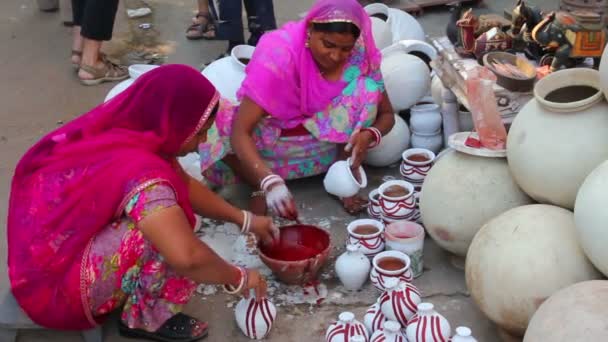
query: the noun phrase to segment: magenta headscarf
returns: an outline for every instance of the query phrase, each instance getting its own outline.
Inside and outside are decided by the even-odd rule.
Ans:
[[[304,20],[285,24],[281,29],[265,34],[261,39],[246,69],[246,77],[238,93],[240,99],[246,96],[262,107],[268,114],[278,119],[281,128],[293,128],[316,112],[324,110],[336,96],[340,95],[347,83],[340,81],[327,81],[321,75],[310,51],[305,45],[309,22],[350,21],[359,28],[362,33],[357,43],[365,49],[364,60],[358,63],[363,76],[380,69],[381,55],[374,42],[371,30],[371,22],[366,12],[356,0],[319,0],[311,9]]]
[[[44,137],[28,151],[18,164],[13,178],[9,206],[7,234],[8,238],[8,265],[12,291],[19,304],[33,321],[43,326],[58,329],[86,329],[96,325],[85,301],[86,289],[82,288],[81,273],[90,243],[97,233],[121,215],[128,197],[143,186],[162,181],[172,186],[182,207],[191,223],[195,222],[188,196],[188,191],[175,157],[179,149],[196,134],[207,120],[218,100],[218,95],[213,85],[196,70],[185,65],[166,65],[144,74],[131,86],[119,95]]]

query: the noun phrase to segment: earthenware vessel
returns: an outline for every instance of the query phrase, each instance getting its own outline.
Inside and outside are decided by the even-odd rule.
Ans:
[[[381,50],[391,45],[393,39],[391,30],[390,26],[387,22],[375,17],[371,17],[372,31],[372,35],[377,48]]]
[[[387,320],[385,315],[383,314],[381,310],[379,301],[375,301],[377,302],[371,306],[366,312],[364,319],[364,324],[368,332],[372,334],[377,330],[382,329],[383,325]]]
[[[234,103],[239,103],[236,94],[242,83],[245,77],[245,65],[242,61],[251,59],[252,58],[255,47],[247,45],[236,45],[231,51],[231,55],[217,60],[205,67],[201,73],[214,85],[223,98],[227,99]]]
[[[425,230],[420,224],[409,221],[397,221],[386,226],[385,231],[386,245],[386,249],[399,251],[405,253],[410,259],[410,268],[415,279],[423,273],[423,251],[425,234]]]
[[[369,149],[365,160],[365,164],[377,167],[384,167],[399,162],[402,152],[407,149],[410,143],[410,131],[406,122],[398,115],[394,115],[395,123],[392,128],[387,134],[383,136],[379,145]]]
[[[335,270],[338,277],[346,289],[353,291],[359,290],[363,286],[369,275],[371,267],[370,260],[364,253],[360,251],[360,245],[348,244],[344,253],[337,258],[335,265]]]
[[[472,336],[472,332],[470,328],[461,326],[455,329],[456,332],[454,336],[452,337],[451,342],[477,342],[477,340]]]
[[[403,152],[402,157],[402,161],[400,169],[400,172],[404,179],[406,181],[410,183],[418,190],[421,188],[425,178],[432,166],[436,156],[434,152],[428,149],[412,148]]]
[[[381,19],[387,22],[391,29],[393,42],[398,42],[402,40],[409,40],[413,39],[423,41],[427,38],[422,27],[414,17],[408,13],[399,9],[389,7],[382,3],[373,3],[363,7],[369,16],[373,16]]]
[[[451,328],[449,322],[441,315],[434,310],[434,305],[430,303],[420,303],[418,306],[416,315],[409,321],[406,330],[406,334],[409,342],[443,342],[448,341],[451,335]]]
[[[417,104],[410,109],[411,116],[410,117],[410,127],[413,132],[420,133],[433,133],[441,129],[442,123],[442,117],[439,105],[434,103],[428,103],[424,104]]]
[[[360,251],[368,257],[373,257],[384,250],[385,246],[384,228],[384,224],[378,220],[368,219],[359,219],[351,222],[347,227],[348,234],[349,236],[347,242],[349,244],[359,245]],[[368,228],[376,228],[371,232],[357,232],[359,226],[368,226]]]
[[[422,301],[420,293],[416,287],[410,283],[401,281],[399,278],[388,278],[385,282],[386,291],[381,295],[379,299],[381,310],[388,320],[396,321],[404,327],[408,326],[408,323],[417,312],[417,305]]]
[[[410,267],[411,262],[409,257],[405,253],[398,251],[385,251],[375,256],[372,260],[372,269],[370,273],[370,279],[372,283],[379,291],[386,291],[386,285],[385,283],[388,278],[397,278],[405,282],[410,282],[413,280],[413,276]],[[390,264],[384,265],[384,264],[390,262]]]
[[[374,219],[381,219],[381,208],[379,202],[379,194],[378,189],[375,189],[370,192],[368,196],[369,202],[369,206],[368,204],[367,211],[369,216]]]
[[[411,141],[411,146],[414,148],[421,148],[430,150],[437,154],[443,146],[443,137],[441,129],[440,130],[430,133],[412,132]]]
[[[406,338],[401,331],[401,327],[399,323],[395,321],[388,321],[383,324],[383,328],[374,332],[369,341],[376,342],[407,342]]]
[[[275,306],[267,299],[256,301],[255,292],[251,290],[249,298],[244,298],[239,301],[235,308],[235,317],[237,324],[243,333],[248,337],[252,339],[261,340],[267,336],[271,329],[277,313]]]
[[[382,184],[378,190],[380,195],[379,202],[381,207],[382,217],[384,221],[391,222],[401,220],[407,220],[412,218],[415,213],[415,209],[414,186],[408,182],[400,180],[391,180]],[[404,194],[400,196],[392,196],[391,189],[404,189],[400,192]]]
[[[325,338],[327,342],[350,342],[351,338],[355,336],[364,336],[366,342],[368,341],[369,334],[363,324],[355,319],[355,315],[350,312],[342,312],[339,316],[337,321],[330,325],[326,332]]]
[[[430,74],[426,63],[420,58],[410,54],[402,50],[398,49],[389,53],[383,54],[381,69],[387,93],[394,111],[398,112],[409,108],[416,104],[419,100],[427,94],[430,88]],[[404,89],[409,90],[404,93]]]
[[[351,197],[355,195],[363,188],[367,187],[367,178],[364,170],[361,166],[357,169],[358,177],[356,177],[352,169],[351,170],[350,158],[350,159],[338,161],[331,165],[325,176],[323,183],[326,191],[330,194],[342,198]]]

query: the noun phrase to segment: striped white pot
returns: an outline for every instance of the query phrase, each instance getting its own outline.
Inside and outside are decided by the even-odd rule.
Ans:
[[[276,307],[267,298],[257,302],[255,296],[252,292],[248,299],[244,298],[240,300],[235,309],[235,317],[237,324],[243,333],[248,337],[252,339],[260,340],[266,337],[270,331],[277,314]]]

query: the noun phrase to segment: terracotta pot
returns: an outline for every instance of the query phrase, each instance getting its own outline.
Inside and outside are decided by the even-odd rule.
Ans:
[[[390,224],[385,228],[386,246],[387,250],[395,250],[407,254],[411,262],[410,268],[415,279],[423,273],[423,249],[424,245],[425,231],[423,227],[415,222],[405,221],[399,221]]]
[[[413,279],[412,273],[410,267],[411,262],[409,257],[404,253],[397,251],[385,251],[375,256],[372,260],[372,269],[370,273],[370,279],[372,283],[379,291],[386,291],[386,281],[390,278],[397,278],[404,282],[411,282]],[[378,263],[382,258],[392,258],[400,260],[405,266],[398,269],[386,269],[381,267]]]
[[[344,312],[339,315],[338,321],[330,325],[326,332],[325,338],[327,342],[350,342],[352,337],[357,336],[364,336],[366,342],[368,341],[369,334],[363,324],[355,319],[355,315],[350,312]]]
[[[432,166],[436,156],[434,152],[428,149],[412,148],[403,152],[402,157],[402,161],[400,169],[400,172],[404,179],[406,181],[412,184],[416,189],[420,189],[426,177]],[[422,156],[426,157],[426,160],[411,160],[412,156]]]
[[[378,220],[368,219],[357,219],[347,225],[348,237],[347,244],[352,244],[360,246],[360,251],[368,257],[373,257],[384,250],[385,245],[384,228],[384,224]],[[362,234],[355,232],[357,226],[368,225],[374,226],[377,230],[375,233],[369,234]]]
[[[370,307],[366,312],[364,319],[364,324],[368,332],[372,334],[376,331],[382,329],[383,325],[387,321],[386,317],[382,312],[380,308],[380,304],[378,300],[377,302]]]
[[[408,148],[410,141],[410,131],[406,122],[399,116],[395,114],[395,123],[392,129],[387,134],[383,136],[379,145],[373,148],[369,149],[365,161],[365,163],[372,166],[381,167],[388,166],[399,161],[401,157],[401,153]]]
[[[608,241],[608,229],[606,229],[606,222],[608,222],[608,211],[603,207],[608,201],[608,161],[601,164],[589,174],[580,188],[577,195],[574,211],[574,216],[579,243],[580,243],[587,256],[590,260],[603,274],[608,276],[608,248],[606,248],[606,241]]]
[[[399,323],[395,321],[388,321],[383,324],[383,328],[377,331],[371,336],[370,340],[373,342],[407,342],[406,338],[401,331],[401,327]]]
[[[432,303],[419,303],[417,314],[412,318],[406,329],[407,337],[409,342],[442,342],[449,340],[451,333],[451,328],[447,319],[435,311]]]
[[[417,307],[421,300],[421,296],[419,291],[413,284],[400,281],[398,278],[389,278],[385,280],[386,291],[379,297],[380,306],[383,313],[387,318],[389,320],[398,322],[401,326],[406,327],[417,311]]]
[[[367,208],[368,215],[372,218],[375,219],[381,219],[381,208],[379,202],[379,193],[377,189],[374,189],[368,194],[369,204]]]
[[[504,330],[515,336],[523,336],[531,317],[542,302],[560,289],[578,282],[600,278],[599,274],[585,256],[577,240],[574,218],[572,212],[555,206],[538,204],[524,206],[509,210],[486,223],[476,235],[470,246],[466,260],[465,270],[467,287],[474,301],[484,314]]]
[[[378,189],[380,196],[379,202],[381,207],[382,215],[383,220],[392,222],[399,220],[407,220],[412,218],[415,213],[415,206],[414,187],[412,184],[405,181],[397,180],[392,180],[384,183]],[[399,197],[392,197],[387,195],[386,193],[392,186],[398,186],[407,190],[407,194]]]
[[[606,305],[608,301],[608,280],[596,280],[578,283],[559,290],[542,303],[532,318],[524,337],[524,342],[549,341],[560,342],[583,341],[608,341],[608,330],[606,326],[606,318],[608,314],[608,309]]]
[[[275,306],[267,299],[256,301],[255,292],[252,290],[248,299],[244,298],[239,301],[235,308],[235,317],[237,324],[245,336],[257,340],[264,339],[269,333],[271,329],[277,313]]]
[[[335,270],[338,277],[346,289],[353,291],[359,290],[363,286],[369,275],[371,267],[370,261],[363,252],[360,251],[359,245],[348,244],[346,248],[346,252],[338,257],[335,264]]]
[[[324,178],[323,182],[325,190],[329,193],[340,198],[344,198],[351,197],[357,194],[359,191],[367,186],[367,177],[363,167],[359,166],[358,171],[360,177],[359,181],[354,175],[350,165],[350,157],[349,159],[338,161],[331,165]]]
[[[545,97],[553,91],[566,91],[562,96],[566,96],[569,86],[588,86],[599,90],[599,73],[593,69],[576,68],[554,72],[538,82],[534,91],[535,97],[526,104],[515,118],[508,133],[507,146],[507,155],[510,170],[516,182],[524,191],[538,202],[555,205],[572,210],[574,206],[576,195],[583,181],[592,170],[608,158],[608,146],[605,142],[608,135],[608,103],[602,101],[602,95],[599,91],[592,95],[570,91],[573,101],[564,103],[548,101]]]
[[[294,284],[301,285],[316,279],[316,276],[319,270],[325,263],[329,255],[331,245],[330,240],[330,235],[325,231],[314,226],[302,225],[294,225],[290,226],[281,227],[280,241],[271,246],[262,245],[261,241],[258,246],[261,260],[270,268],[278,279],[287,284]]]

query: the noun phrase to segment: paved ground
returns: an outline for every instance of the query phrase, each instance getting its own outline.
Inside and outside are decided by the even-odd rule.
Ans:
[[[100,102],[113,85],[109,84],[95,87],[84,87],[79,84],[68,60],[70,48],[70,30],[61,26],[59,13],[46,14],[37,11],[34,0],[0,1],[0,74],[2,78],[0,85],[0,157],[0,228],[5,226],[9,186],[13,169],[18,159],[42,134],[71,119]],[[183,63],[197,66],[212,59],[226,46],[225,42],[186,41],[184,31],[192,12],[194,1],[150,0],[155,14],[145,20],[128,21],[122,8],[118,16],[115,40],[107,47],[109,53],[118,53],[138,44],[148,45],[168,55],[168,62]],[[427,238],[425,246],[425,274],[414,282],[421,289],[426,300],[431,302],[449,319],[453,326],[464,325],[471,327],[479,341],[498,341],[496,329],[475,307],[468,296],[462,271],[452,266],[448,255]],[[343,292],[331,274],[333,262],[322,272],[327,279],[322,281],[328,290],[328,298],[323,305],[290,305],[284,296],[275,298],[280,303],[278,321],[268,341],[320,341],[329,321],[342,311],[351,310],[360,318],[367,307],[375,301],[377,295],[370,287],[357,294]],[[335,246],[342,246],[345,238],[345,226],[352,218],[346,216],[336,202],[326,197],[322,189],[320,177],[293,183],[292,189],[305,210],[305,221],[322,225],[330,230]],[[187,312],[210,322],[212,329],[208,341],[246,341],[233,321],[233,298],[218,294],[195,297],[188,306]],[[281,0],[275,2],[277,16],[280,23],[296,18],[314,1],[310,0]],[[428,10],[420,20],[429,36],[441,35],[447,21],[447,11],[443,9]],[[21,342],[46,341],[80,341],[77,334],[42,331],[22,333]],[[392,174],[396,170],[371,170],[371,185],[378,185],[382,176]],[[117,334],[115,325],[111,323],[105,327],[107,341],[123,341]],[[512,5],[510,1],[488,1],[489,10],[500,13],[504,7]],[[138,33],[137,23],[150,20],[154,25],[154,29],[145,34]],[[6,245],[1,238],[0,264],[4,273]],[[545,0],[538,3],[548,9],[556,5],[556,1]],[[126,0],[122,5],[136,7],[137,0]],[[238,191],[226,194],[238,203]],[[1,276],[0,287],[7,288],[6,278]],[[279,287],[277,295],[291,290]],[[333,257],[342,252],[339,248],[333,250]]]

